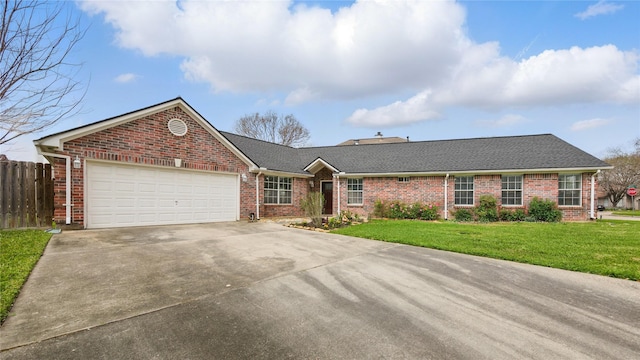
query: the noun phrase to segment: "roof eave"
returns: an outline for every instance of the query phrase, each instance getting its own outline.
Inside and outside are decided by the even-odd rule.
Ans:
[[[64,143],[85,136],[104,130],[172,108],[177,106],[194,119],[209,133],[237,156],[250,167],[258,166],[225,137],[187,103],[181,98],[177,98],[172,100],[143,109],[81,127],[58,133],[35,140],[34,143],[39,153],[54,150],[64,151]]]
[[[333,172],[339,172],[339,170],[321,158],[318,158],[304,168],[303,170],[314,174],[324,167],[325,167],[332,171]]]
[[[363,172],[355,173],[343,172],[338,175],[341,177],[395,177],[418,176],[446,176],[447,174],[451,175],[482,174],[507,174],[552,173],[586,172],[596,172],[599,170],[613,169],[613,166],[604,166],[602,167],[584,167],[562,168],[547,168],[525,169],[502,169],[480,170],[467,170],[435,171],[413,172],[399,172],[371,173]]]

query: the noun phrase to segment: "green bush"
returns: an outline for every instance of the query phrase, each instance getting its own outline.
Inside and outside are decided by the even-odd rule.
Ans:
[[[408,218],[407,207],[403,202],[396,200],[395,200],[390,203],[388,207],[389,209],[388,213],[386,217],[393,219],[404,219]]]
[[[467,222],[474,221],[474,218],[473,209],[461,208],[456,210],[452,213],[456,221],[461,222]]]
[[[413,204],[409,205],[399,200],[395,200],[388,202],[379,199],[374,202],[374,216],[383,218],[396,219],[410,219],[433,220],[437,220],[439,217],[438,207],[434,205],[417,202]]]
[[[387,203],[379,199],[376,199],[374,203],[374,209],[373,214],[374,216],[379,218],[383,218],[387,217],[388,211],[388,207]]]
[[[484,222],[494,222],[498,220],[497,201],[495,197],[491,195],[480,195],[479,200],[479,204],[475,210],[475,213],[479,221]]]
[[[311,218],[312,224],[316,227],[322,227],[322,213],[324,205],[324,195],[320,192],[309,192],[306,197],[301,200],[301,206],[306,215]]]
[[[551,200],[545,200],[535,197],[530,202],[528,211],[529,217],[533,218],[535,221],[550,222],[556,222],[560,221],[562,217],[562,213],[557,207],[556,203]]]
[[[523,209],[519,209],[511,210],[503,208],[502,208],[499,213],[499,217],[501,221],[524,221],[526,217],[526,215]]]
[[[427,205],[423,206],[420,213],[419,218],[423,220],[437,220],[439,217],[439,209],[437,206],[433,205]]]

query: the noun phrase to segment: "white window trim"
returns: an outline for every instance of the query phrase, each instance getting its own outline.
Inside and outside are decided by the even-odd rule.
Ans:
[[[504,207],[522,207],[524,202],[524,175],[522,174],[509,174],[507,175],[502,175],[501,180],[501,206]],[[502,178],[507,177],[516,177],[514,176],[519,176],[521,180],[521,186],[520,190],[506,189],[502,188]],[[506,204],[503,202],[502,193],[505,191],[519,191],[520,193],[520,204]]]
[[[463,176],[456,176],[454,179],[454,206],[457,207],[474,207],[475,205],[475,176],[473,175],[465,175]],[[473,189],[471,190],[459,190],[455,188],[455,183],[456,179],[462,178],[464,177],[466,178],[471,177],[473,182]],[[466,191],[464,192],[471,191],[472,193],[472,198],[471,196],[472,203],[470,204],[460,204],[456,203],[456,197],[457,199],[456,193],[459,191]]]
[[[273,206],[277,206],[281,205],[285,206],[289,206],[293,205],[293,195],[294,179],[290,177],[272,176],[265,176],[264,180],[263,189],[263,199],[264,205]],[[285,178],[290,179],[291,183],[291,190],[284,190],[291,192],[291,203],[282,203],[280,200],[280,191],[283,191],[279,187],[281,178]],[[268,190],[275,190],[277,195],[276,194],[277,203],[267,203],[267,197],[265,193]],[[275,181],[278,186],[276,189],[267,189],[265,188],[267,181],[267,177],[275,178]]]
[[[363,178],[348,178],[347,181],[347,205],[350,206],[359,206],[363,205],[364,201],[364,183]],[[350,190],[349,187],[349,181],[351,180],[360,180],[360,182],[362,189],[360,190]],[[357,192],[361,194],[360,199],[361,197],[361,201],[358,203],[351,203],[349,194],[351,193],[355,193]]]
[[[557,203],[559,208],[575,208],[582,207],[582,198],[583,194],[582,183],[583,180],[582,173],[561,173],[559,174],[558,175],[558,194],[556,200]],[[560,191],[564,191],[562,190],[568,191],[566,190],[570,191],[579,190],[580,193],[579,198],[579,204],[575,205],[560,205]],[[561,189],[560,186],[560,177],[564,175],[577,175],[579,178],[579,188],[575,189]]]

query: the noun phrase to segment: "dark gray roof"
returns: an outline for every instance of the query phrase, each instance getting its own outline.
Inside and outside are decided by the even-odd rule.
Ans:
[[[257,165],[272,170],[294,173],[307,174],[303,169],[317,159],[320,158],[342,172],[362,174],[391,173],[437,173],[475,171],[505,171],[541,169],[589,169],[608,168],[610,165],[551,134],[448,140],[409,142],[384,144],[297,148],[293,148],[253,139],[226,132],[221,133]]]

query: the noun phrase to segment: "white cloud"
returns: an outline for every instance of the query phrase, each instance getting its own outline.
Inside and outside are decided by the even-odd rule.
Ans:
[[[358,1],[335,11],[283,1],[206,1],[184,0],[178,3],[169,1],[84,1],[80,6],[89,13],[100,14],[116,29],[118,43],[125,48],[136,49],[149,56],[160,54],[183,57],[181,68],[188,80],[208,83],[214,91],[284,93],[286,106],[324,99],[386,98],[397,93],[414,94],[392,103],[355,111],[347,120],[351,125],[376,127],[419,122],[435,118],[450,106],[498,109],[584,103],[640,103],[639,57],[637,52],[623,51],[612,45],[592,47],[548,50],[523,59],[502,56],[498,42],[475,43],[466,36],[465,9],[452,1],[394,1],[382,0]]]
[[[595,118],[586,120],[578,121],[572,124],[571,131],[581,131],[600,127],[605,126],[611,123],[610,119]]]
[[[516,125],[527,122],[526,118],[521,115],[515,114],[507,114],[498,119],[486,120],[479,120],[475,122],[477,126],[497,128],[504,127],[508,127]]]
[[[422,110],[431,113],[441,112],[448,106],[459,106],[490,109],[517,107],[523,108],[528,107],[583,103],[614,103],[631,104],[640,102],[640,75],[638,75],[638,54],[634,52],[623,52],[611,45],[584,49],[576,47],[566,50],[547,50],[540,54],[518,62],[498,55],[496,46],[488,44],[471,49],[464,60],[451,74],[450,79],[439,86],[428,89],[433,95],[416,105],[414,98],[392,104],[394,109],[413,108],[416,115]],[[387,118],[393,118],[390,105],[369,110],[359,109],[348,118],[349,122],[359,126],[367,126],[366,114],[385,113]],[[413,116],[412,123],[427,120],[433,117],[425,117]],[[380,119],[370,120],[370,127],[380,126]],[[398,112],[398,118],[405,118],[403,112]]]
[[[599,0],[596,4],[588,6],[588,7],[585,11],[577,13],[574,16],[579,18],[583,20],[600,15],[612,14],[624,8],[624,5],[614,4],[615,3],[610,3],[604,0]]]
[[[125,73],[117,76],[114,80],[115,82],[120,83],[129,83],[135,81],[139,76],[135,74],[131,73]]]
[[[439,117],[439,113],[435,109],[430,109],[429,102],[430,91],[424,91],[414,96],[405,102],[397,101],[389,105],[370,110],[364,109],[357,109],[346,121],[356,126],[371,127],[382,127],[399,126],[413,123],[421,121],[435,119]]]

